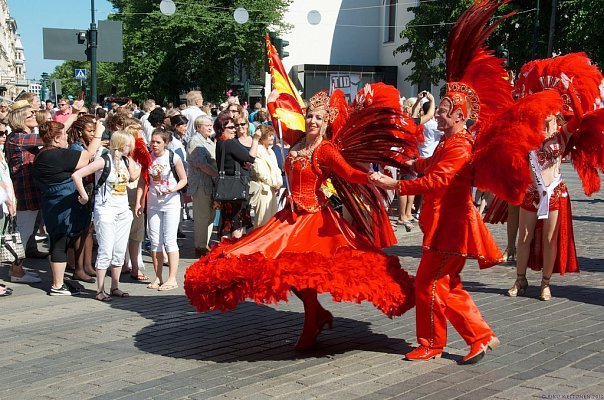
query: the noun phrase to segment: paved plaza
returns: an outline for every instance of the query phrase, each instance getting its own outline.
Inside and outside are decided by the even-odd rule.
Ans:
[[[390,320],[369,304],[334,303],[328,294],[320,298],[335,317],[333,330],[322,333],[316,351],[299,354],[292,349],[304,322],[302,303],[296,299],[276,305],[241,304],[234,312],[197,314],[189,304],[181,285],[185,269],[192,261],[191,224],[188,220],[183,227],[189,238],[182,241],[179,289],[168,292],[153,291],[125,276],[122,288],[132,294],[130,298],[114,298],[110,304],[93,300],[96,284],[84,284],[84,294],[76,297],[52,297],[45,295],[51,281],[46,260],[28,260],[28,266],[42,274],[43,283],[31,286],[7,283],[15,290],[11,297],[0,298],[0,399],[316,399],[515,399],[539,398],[562,399],[604,398],[604,194],[587,199],[569,163],[562,167],[573,200],[574,226],[581,273],[552,277],[553,301],[543,303],[537,299],[540,275],[529,270],[529,296],[511,299],[503,295],[515,280],[515,268],[506,264],[482,271],[470,260],[463,273],[465,285],[503,344],[476,366],[460,366],[456,363],[468,349],[454,329],[449,330],[449,342],[442,359],[415,363],[404,361],[402,356],[415,346],[415,310]],[[397,232],[400,244],[390,249],[411,273],[415,273],[421,250],[421,233],[416,229],[409,233]],[[505,226],[490,226],[501,247],[505,245]],[[1,267],[0,280],[7,280],[8,266]],[[152,275],[150,262],[145,273]]]

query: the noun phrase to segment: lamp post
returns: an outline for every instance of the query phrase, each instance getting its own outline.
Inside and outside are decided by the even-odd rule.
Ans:
[[[91,65],[90,69],[91,77],[91,104],[97,101],[97,45],[98,32],[95,20],[95,6],[94,0],[91,0],[91,22],[89,32],[88,30],[89,38],[90,63]]]
[[[43,102],[47,100],[47,88],[46,83],[49,77],[49,74],[45,72],[44,71],[41,75],[41,81],[42,79],[41,86],[41,94],[40,98]]]
[[[534,22],[533,41],[532,57],[533,59],[537,58],[538,48],[539,26],[540,3],[540,0],[536,0],[536,6]]]

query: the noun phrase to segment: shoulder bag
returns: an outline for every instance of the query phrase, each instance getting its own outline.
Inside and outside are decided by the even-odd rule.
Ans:
[[[16,228],[16,222],[15,217],[5,216],[6,220],[4,226],[4,232],[1,239],[0,258],[0,262],[13,262],[25,258],[25,251],[20,234]]]
[[[223,146],[219,169],[219,176],[214,178],[213,199],[219,201],[228,201],[247,200],[248,196],[248,182],[249,176],[241,174],[239,162],[235,162],[235,175],[226,175],[224,169],[225,155],[226,151],[225,146]]]

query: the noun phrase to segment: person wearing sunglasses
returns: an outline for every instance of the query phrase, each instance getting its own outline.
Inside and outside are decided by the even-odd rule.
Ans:
[[[29,243],[31,248],[26,248],[26,256],[38,258],[46,257],[48,253],[37,250],[33,236],[36,219],[40,210],[41,202],[41,194],[33,178],[33,160],[43,143],[39,137],[34,131],[38,126],[35,113],[27,100],[19,100],[12,104],[11,110],[8,114],[8,121],[11,128],[11,134],[6,137],[5,149],[6,161],[8,165],[17,201],[17,228],[24,244]],[[40,278],[36,275],[28,272],[23,268],[22,260],[16,259],[8,272],[12,283],[40,283]]]
[[[53,118],[54,121],[64,123],[69,117],[72,113],[72,111],[69,100],[66,98],[61,98],[63,99],[59,100],[58,105],[59,109],[54,113]]]
[[[214,128],[218,141],[216,147],[216,158],[219,170],[223,151],[225,155],[224,165],[223,169],[226,175],[235,175],[236,164],[239,164],[241,175],[250,175],[250,169],[255,159],[257,152],[259,137],[250,138],[246,133],[240,136],[246,136],[243,144],[236,136],[236,131],[246,131],[237,125],[235,121],[245,121],[245,117],[241,118],[233,119],[228,111],[219,114],[214,124]],[[250,207],[247,200],[238,200],[234,201],[222,201],[220,205],[221,213],[220,223],[218,229],[218,237],[239,239],[245,234],[247,230],[253,226],[250,211]]]

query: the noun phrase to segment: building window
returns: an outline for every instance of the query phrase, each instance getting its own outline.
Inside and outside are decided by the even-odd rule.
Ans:
[[[385,0],[384,5],[385,5],[384,22],[384,43],[394,42],[395,38],[396,22],[396,12],[397,0]]]

